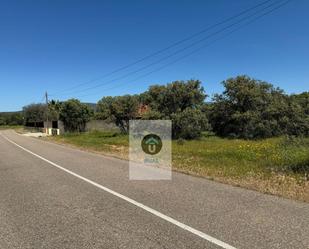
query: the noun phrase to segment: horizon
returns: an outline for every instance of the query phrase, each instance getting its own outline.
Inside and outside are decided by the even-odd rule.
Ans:
[[[233,3],[227,0],[221,0],[214,2],[196,1],[194,5],[189,1],[157,1],[153,3],[142,1],[134,1],[129,3],[125,1],[90,1],[63,2],[59,1],[33,1],[29,3],[21,1],[10,1],[2,3],[0,22],[2,29],[2,41],[0,41],[0,53],[2,58],[0,66],[0,80],[2,88],[0,112],[20,111],[26,104],[42,102],[45,91],[51,94],[59,92],[65,95],[51,95],[50,99],[63,100],[71,98],[79,98],[82,102],[95,103],[104,96],[112,96],[128,94],[138,94],[145,91],[150,85],[167,83],[178,80],[197,79],[201,81],[207,95],[211,97],[215,93],[221,93],[223,89],[221,82],[229,78],[244,74],[256,79],[268,82],[282,89],[288,94],[307,92],[309,73],[306,66],[309,51],[307,47],[309,36],[307,12],[309,8],[309,2],[304,0],[290,2],[281,8],[246,26],[231,34],[222,33],[223,38],[176,63],[144,77],[140,77],[166,64],[165,61],[127,78],[108,83],[113,80],[147,65],[165,56],[165,52],[151,60],[147,60],[105,78],[103,76],[148,55],[165,48],[176,42],[262,2],[241,0]],[[73,88],[67,95],[63,90]],[[96,88],[95,86],[108,82]],[[211,34],[212,30],[204,35]]]

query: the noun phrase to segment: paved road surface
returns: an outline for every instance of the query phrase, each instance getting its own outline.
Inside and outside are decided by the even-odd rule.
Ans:
[[[173,172],[173,181],[128,181],[128,162],[85,152],[18,135],[12,131],[1,131],[0,140],[0,249],[20,248],[25,249],[48,248],[71,249],[88,248],[171,248],[175,249],[182,248],[266,248],[309,248],[309,205],[259,193]]]

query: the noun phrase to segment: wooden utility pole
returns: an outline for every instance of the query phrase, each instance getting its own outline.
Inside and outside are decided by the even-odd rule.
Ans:
[[[45,94],[46,106],[46,130],[47,128],[46,132],[48,135],[49,129],[48,131],[49,125],[49,115],[48,100],[48,94],[46,90]]]

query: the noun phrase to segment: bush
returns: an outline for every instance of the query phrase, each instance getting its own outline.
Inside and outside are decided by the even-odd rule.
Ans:
[[[98,112],[97,117],[104,120],[108,120],[115,123],[115,125],[119,127],[122,133],[128,133],[129,127],[129,120],[137,118],[138,106],[138,100],[137,96],[133,95],[125,95],[123,96],[110,97],[105,97],[101,99],[98,103]]]
[[[23,108],[23,112],[25,125],[30,124],[30,126],[37,126],[37,124],[42,123],[47,119],[47,109],[45,104],[31,104],[24,107]]]
[[[185,140],[181,138],[180,137],[177,141],[177,144],[180,145],[184,145],[185,144]]]
[[[144,104],[148,105],[152,111],[156,111],[160,113],[165,117],[170,116],[170,114],[185,110],[187,108],[200,108],[204,101],[207,95],[205,93],[200,81],[196,80],[189,80],[187,81],[175,81],[164,86],[160,85],[156,85],[150,86],[148,90],[140,96],[141,100]]]
[[[62,122],[63,120],[65,130],[71,132],[80,132],[85,131],[85,128],[86,124],[90,119],[93,113],[87,105],[81,103],[79,100],[75,99],[70,99],[70,100],[63,102],[60,110],[59,117]]]
[[[202,112],[202,109],[206,95],[200,81],[196,80],[189,80],[187,81],[175,81],[164,86],[156,85],[150,87],[145,93],[141,94],[140,99],[143,104],[148,106],[149,108],[147,112],[143,114],[142,119],[168,119],[172,120],[172,132],[173,138],[193,139],[200,137],[202,131],[209,129],[209,124],[205,112]]]
[[[173,138],[193,139],[201,136],[203,130],[204,131],[210,129],[210,126],[205,114],[200,111],[202,110],[196,109],[188,108],[181,112],[174,113],[171,115],[172,125],[172,132]]]
[[[210,120],[213,128],[217,135],[223,136],[250,139],[278,136],[286,134],[293,135],[309,135],[309,118],[305,116],[304,108],[292,98],[284,93],[281,89],[275,88],[269,83],[253,79],[246,76],[237,76],[239,77],[229,79],[223,82],[225,89],[223,93],[214,97],[214,103],[210,112]]]

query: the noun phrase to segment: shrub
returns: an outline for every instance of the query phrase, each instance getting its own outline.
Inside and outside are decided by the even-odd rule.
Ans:
[[[172,113],[171,117],[172,123],[172,132],[173,138],[193,139],[201,136],[203,130],[204,131],[210,129],[210,126],[207,119],[205,114],[198,109],[196,109],[188,108],[181,112]]]
[[[133,95],[123,95],[125,96],[109,97],[105,97],[101,99],[98,103],[98,113],[97,117],[104,120],[108,120],[115,123],[120,129],[122,133],[128,133],[129,127],[129,120],[137,118],[138,106],[138,100],[137,96]]]
[[[70,100],[63,102],[61,108],[59,115],[60,120],[63,121],[65,130],[71,132],[80,132],[85,131],[85,128],[86,124],[90,119],[93,113],[87,105],[81,103],[79,100],[75,99],[70,99]]]
[[[225,89],[223,93],[214,97],[214,103],[210,112],[210,119],[213,129],[218,135],[223,136],[242,138],[248,139],[263,138],[277,136],[285,134],[294,135],[309,135],[309,120],[306,116],[303,108],[292,98],[284,93],[281,89],[275,88],[269,83],[253,79],[246,76],[237,76],[239,77],[229,79],[223,82]]]

